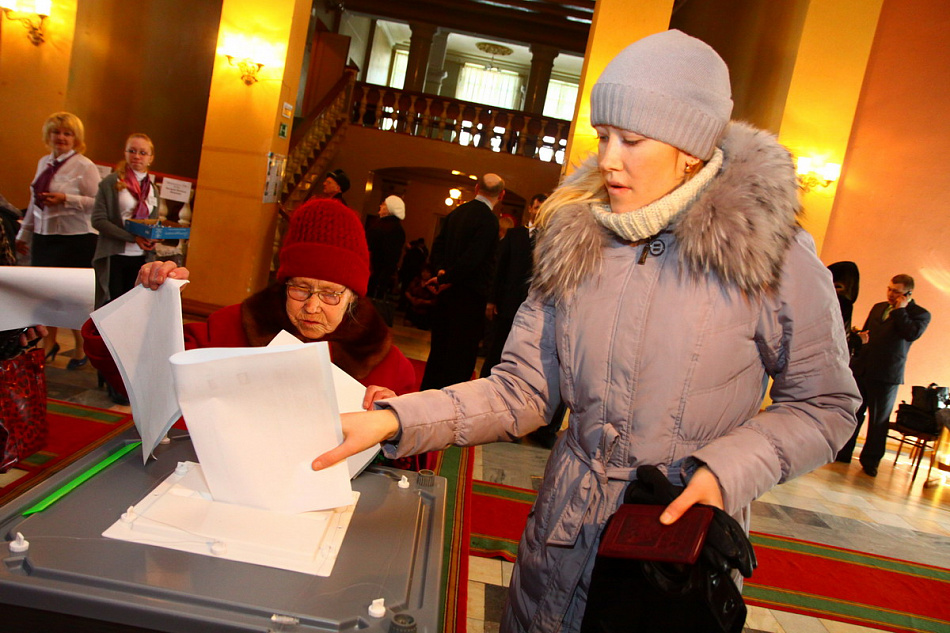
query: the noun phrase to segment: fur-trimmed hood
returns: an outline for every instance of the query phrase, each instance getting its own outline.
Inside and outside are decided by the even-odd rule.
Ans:
[[[693,204],[674,218],[668,228],[676,238],[682,263],[690,273],[701,276],[711,273],[751,295],[776,288],[788,245],[800,227],[796,219],[800,208],[795,170],[790,152],[771,134],[739,121],[729,125],[720,144],[724,157],[722,169]],[[548,300],[557,300],[570,295],[582,281],[600,271],[603,248],[614,236],[594,219],[589,202],[566,205],[551,212],[538,238],[532,287]],[[589,179],[597,170],[596,158],[584,162],[566,181],[565,185]]]
[[[392,336],[390,330],[369,299],[359,298],[353,311],[348,310],[337,330],[319,340],[328,342],[333,363],[358,380],[365,377],[381,362],[386,358],[392,344]],[[241,305],[241,324],[251,346],[265,346],[282,330],[288,331],[304,342],[313,342],[303,337],[287,316],[284,283],[275,283],[246,299]]]

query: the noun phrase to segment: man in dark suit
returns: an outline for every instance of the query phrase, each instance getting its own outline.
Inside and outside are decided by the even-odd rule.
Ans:
[[[492,368],[498,363],[517,311],[527,297],[533,267],[532,262],[535,225],[535,220],[541,205],[548,196],[537,193],[531,200],[526,210],[522,225],[508,230],[499,245],[497,262],[491,295],[486,308],[486,318],[493,322],[488,350],[480,374],[481,378],[490,375]]]
[[[914,279],[908,275],[901,274],[893,277],[887,289],[887,301],[873,305],[862,331],[858,331],[862,344],[851,361],[851,368],[863,398],[863,404],[858,413],[858,424],[850,440],[839,452],[836,459],[841,462],[850,462],[856,439],[864,419],[863,410],[867,410],[868,428],[864,447],[859,458],[864,472],[873,477],[877,475],[879,463],[885,453],[889,419],[895,403],[899,385],[903,383],[905,363],[910,345],[922,335],[931,320],[930,313],[915,303],[911,297],[914,287]]]
[[[431,347],[420,389],[440,388],[468,380],[472,377],[476,362],[478,347],[484,328],[484,314],[492,280],[494,259],[498,241],[499,222],[493,211],[496,204],[503,199],[505,188],[505,182],[496,174],[485,174],[477,182],[474,199],[459,206],[448,215],[439,234],[434,241],[431,254],[431,267],[439,272],[427,283],[439,295],[433,310]]]

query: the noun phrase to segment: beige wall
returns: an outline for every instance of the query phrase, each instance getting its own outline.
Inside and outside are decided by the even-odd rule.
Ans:
[[[946,350],[950,334],[950,172],[945,167],[946,148],[950,146],[950,124],[944,114],[950,101],[950,60],[945,49],[950,28],[950,4],[942,0],[885,0],[881,14],[824,248],[821,253],[823,261],[854,260],[861,271],[861,290],[854,312],[854,322],[861,326],[872,304],[884,300],[886,284],[895,273],[908,273],[916,278],[915,300],[933,313],[933,321],[923,337],[911,347],[905,384],[898,398],[910,400],[910,384],[950,383],[950,362]]]

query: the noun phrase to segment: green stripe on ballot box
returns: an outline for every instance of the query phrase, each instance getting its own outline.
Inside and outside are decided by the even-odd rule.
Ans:
[[[28,516],[45,510],[66,495],[113,463],[140,446],[141,442],[137,441],[122,447],[78,475],[55,490],[50,494],[23,512],[23,516]]]

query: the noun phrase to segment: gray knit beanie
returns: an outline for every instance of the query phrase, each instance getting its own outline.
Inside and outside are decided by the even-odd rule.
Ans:
[[[591,124],[612,126],[631,131],[676,147],[704,161],[710,158],[730,118],[733,106],[728,69],[725,63],[709,45],[678,30],[670,30],[648,36],[628,46],[609,63],[592,89],[591,100]]]

